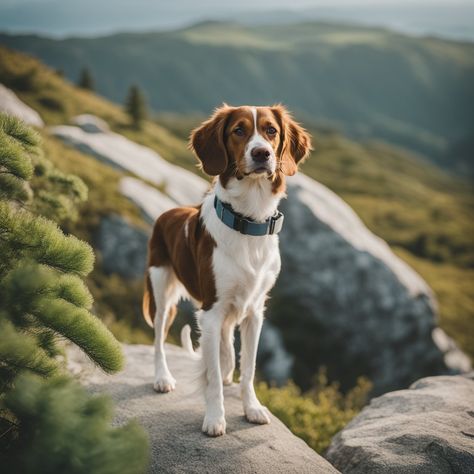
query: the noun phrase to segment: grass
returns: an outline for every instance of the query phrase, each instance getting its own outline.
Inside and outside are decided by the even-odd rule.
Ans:
[[[102,118],[109,124],[111,128],[133,140],[155,149],[166,159],[171,162],[176,162],[194,169],[195,163],[191,153],[187,148],[186,143],[172,134],[165,128],[152,121],[145,121],[142,131],[131,128],[129,119],[122,108],[98,96],[92,92],[78,88],[66,80],[57,72],[48,68],[30,56],[16,52],[0,46],[0,82],[13,89],[20,99],[37,111],[48,125],[55,125],[68,123],[71,118],[79,114],[90,113]]]
[[[310,391],[303,393],[300,388],[291,382],[280,388],[270,386],[264,382],[260,382],[257,386],[257,391],[260,401],[272,411],[293,433],[301,438],[318,453],[323,453],[329,445],[333,436],[351,421],[367,403],[368,395],[371,389],[371,384],[364,378],[359,379],[356,386],[345,394],[342,394],[337,383],[330,383],[322,369],[316,377],[313,387]]]

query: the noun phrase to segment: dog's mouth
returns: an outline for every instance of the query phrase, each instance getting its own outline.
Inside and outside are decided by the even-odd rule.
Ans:
[[[272,169],[268,166],[262,165],[263,166],[258,166],[245,173],[244,172],[245,176],[256,175],[264,175],[271,176],[273,173]]]

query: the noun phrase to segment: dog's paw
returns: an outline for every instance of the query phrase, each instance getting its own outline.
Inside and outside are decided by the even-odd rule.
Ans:
[[[270,414],[268,410],[265,406],[259,405],[249,406],[244,409],[247,420],[252,423],[259,424],[269,424],[271,420],[270,419]]]
[[[233,377],[231,374],[231,376],[224,378],[223,379],[223,385],[225,386],[229,386],[233,384]]]
[[[174,390],[176,385],[176,381],[169,373],[161,376],[157,376],[154,383],[153,387],[156,392],[162,393],[166,393]]]
[[[206,415],[202,427],[202,431],[207,435],[212,437],[216,437],[224,435],[226,431],[226,422],[223,416],[215,418],[216,417],[211,417]]]

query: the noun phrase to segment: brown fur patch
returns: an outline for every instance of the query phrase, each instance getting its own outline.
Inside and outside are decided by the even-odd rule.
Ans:
[[[282,173],[288,176],[294,175],[297,170],[297,165],[307,157],[312,149],[311,138],[307,131],[293,119],[291,115],[283,105],[276,105],[270,108],[273,114],[280,125],[280,141],[277,155],[279,159],[279,168]]]
[[[194,207],[176,208],[166,212],[157,219],[154,227],[152,236],[149,242],[148,268],[152,266],[157,267],[168,266],[173,269],[178,279],[183,285],[191,296],[202,305],[202,309],[206,310],[213,306],[216,299],[216,291],[212,268],[212,254],[216,243],[205,229],[200,218],[200,207]],[[145,318],[153,321],[154,313],[150,313],[152,307],[150,303],[152,298],[151,285],[147,276],[143,306]],[[173,309],[173,317],[168,319],[167,323],[171,325],[175,315],[175,309]],[[149,318],[144,309],[148,309]]]

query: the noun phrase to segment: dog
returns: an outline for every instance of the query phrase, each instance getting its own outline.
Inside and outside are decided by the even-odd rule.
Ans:
[[[190,298],[198,304],[197,320],[200,330],[200,347],[203,370],[206,408],[202,431],[210,436],[220,436],[226,432],[223,385],[232,383],[235,365],[234,328],[239,325],[241,334],[240,383],[244,414],[250,423],[265,424],[270,422],[268,410],[259,402],[253,386],[258,342],[262,326],[266,299],[280,271],[280,259],[278,237],[284,217],[278,210],[279,201],[285,196],[285,177],[296,173],[298,165],[311,151],[311,139],[307,131],[297,123],[282,105],[267,107],[233,107],[225,104],[191,133],[190,144],[204,172],[215,180],[199,206],[175,208],[163,213],[156,221],[149,244],[143,310],[145,319],[155,330],[155,371],[154,388],[158,393],[174,390],[176,382],[168,368],[164,348],[164,341],[176,315],[176,306],[180,298]],[[183,344],[192,350],[192,345],[185,335]],[[185,329],[188,339],[190,331],[188,325]]]

